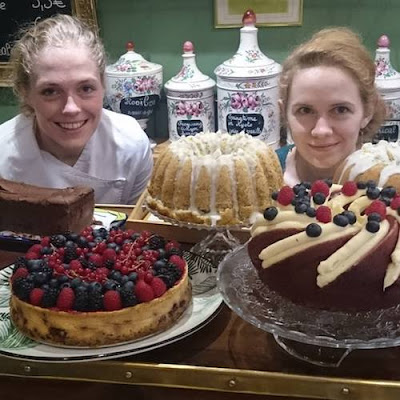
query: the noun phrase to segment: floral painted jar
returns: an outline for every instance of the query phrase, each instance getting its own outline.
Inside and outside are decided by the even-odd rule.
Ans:
[[[392,65],[390,59],[390,42],[388,36],[383,35],[378,39],[375,60],[376,69],[375,76],[375,83],[386,105],[386,118],[384,123],[373,140],[375,142],[382,140],[397,142],[399,141],[400,119],[400,73],[395,70]]]
[[[278,82],[281,66],[261,52],[259,48],[257,34],[258,30],[255,25],[256,17],[252,10],[247,10],[243,17],[243,26],[240,30],[240,42],[238,50],[234,56],[221,64],[214,71],[217,77],[218,129],[224,132],[235,134],[243,131],[266,142],[274,148],[279,147],[279,139],[280,125],[278,99],[279,94],[278,87]]]
[[[215,81],[201,72],[197,67],[193,44],[187,40],[183,45],[183,64],[181,69],[178,74],[165,83],[165,88],[167,99],[169,136],[171,140],[176,140],[183,136],[192,136],[200,132],[208,132],[215,131],[215,123],[214,100]]]
[[[128,42],[126,46],[127,52],[121,56],[117,62],[106,67],[105,75],[106,91],[105,104],[113,111],[129,115],[137,119],[143,130],[146,129],[148,119],[151,116],[159,101],[163,78],[163,69],[161,65],[147,61],[139,54],[134,51],[134,46],[133,42]]]

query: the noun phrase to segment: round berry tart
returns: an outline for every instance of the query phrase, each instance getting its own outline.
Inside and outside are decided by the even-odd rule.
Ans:
[[[83,347],[97,347],[130,341],[170,328],[183,313],[191,302],[191,287],[189,282],[187,266],[178,243],[146,231],[139,233],[129,230],[112,229],[109,231],[103,228],[94,230],[90,226],[78,234],[55,235],[43,238],[40,244],[33,245],[24,256],[17,259],[11,279],[12,293],[10,302],[11,318],[16,327],[27,336],[35,340],[53,345]]]

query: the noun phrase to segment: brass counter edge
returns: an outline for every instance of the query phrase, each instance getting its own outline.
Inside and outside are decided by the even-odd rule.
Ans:
[[[36,362],[0,357],[0,376],[27,377],[45,379],[83,381],[167,387],[202,390],[296,397],[305,397],[334,400],[347,399],[357,400],[374,398],[375,399],[396,400],[400,399],[400,382],[377,380],[369,380],[300,375],[274,372],[255,371],[225,368],[162,364],[135,363],[112,361],[77,362],[61,363]]]

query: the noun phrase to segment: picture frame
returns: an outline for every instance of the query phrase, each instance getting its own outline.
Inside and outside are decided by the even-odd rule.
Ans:
[[[242,26],[242,18],[244,13],[247,9],[251,9],[255,12],[257,20],[256,25],[259,26],[298,26],[302,25],[303,17],[303,0],[218,0],[214,0],[214,22],[215,28],[234,28]]]
[[[60,10],[62,5],[67,5],[68,9],[72,9],[72,15],[76,16],[83,20],[95,29],[97,29],[98,25],[96,11],[96,0],[63,0],[56,2],[52,2],[41,0],[35,0],[37,3],[31,3],[38,7],[37,8],[38,12],[42,11],[46,11],[46,5],[51,4],[56,4],[56,7],[60,7]],[[0,62],[0,87],[7,87],[12,86],[12,82],[11,78],[12,70],[10,62]],[[10,32],[10,34],[15,34],[18,32]],[[34,18],[31,22],[35,22]],[[9,53],[9,48],[7,50]],[[3,3],[7,4],[6,2]]]

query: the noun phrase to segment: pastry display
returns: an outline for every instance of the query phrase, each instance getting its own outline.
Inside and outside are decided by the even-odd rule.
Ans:
[[[375,144],[367,143],[362,146],[362,148],[351,154],[337,169],[333,178],[334,182],[342,184],[348,180],[357,181],[365,181],[372,180],[376,182],[379,187],[393,186],[400,192],[400,147],[398,143],[389,142],[382,140]]]
[[[147,204],[161,215],[180,221],[199,224],[213,225],[232,225],[248,223],[250,215],[256,211],[261,211],[269,205],[271,193],[282,185],[282,171],[277,156],[274,151],[263,142],[243,133],[232,135],[225,133],[200,133],[194,136],[183,137],[176,141],[172,142],[160,156],[155,166],[148,191]]]
[[[312,184],[302,183],[293,187],[285,186],[273,195],[275,204],[257,216],[251,230],[252,237],[248,245],[248,251],[253,264],[257,269],[260,278],[269,288],[295,303],[320,309],[353,311],[379,309],[390,307],[400,302],[400,245],[399,232],[400,196],[392,186],[379,189],[374,182],[360,182],[348,181],[341,185],[332,184],[328,181],[317,181]]]
[[[58,189],[45,188],[8,180],[0,179],[0,231],[6,231],[21,232],[31,234],[51,235],[62,232],[78,232],[86,226],[91,224],[93,219],[94,201],[94,191],[91,187],[80,186]]]
[[[88,226],[79,234],[56,235],[44,237],[41,243],[33,245],[24,256],[17,259],[11,279],[12,293],[10,303],[10,312],[12,321],[23,334],[37,341],[60,346],[95,347],[131,341],[166,329],[173,325],[185,311],[191,301],[191,288],[188,278],[188,270],[178,243],[166,240],[162,237],[146,231],[139,233],[131,230],[123,231],[116,229],[107,230],[103,228],[94,230]]]

